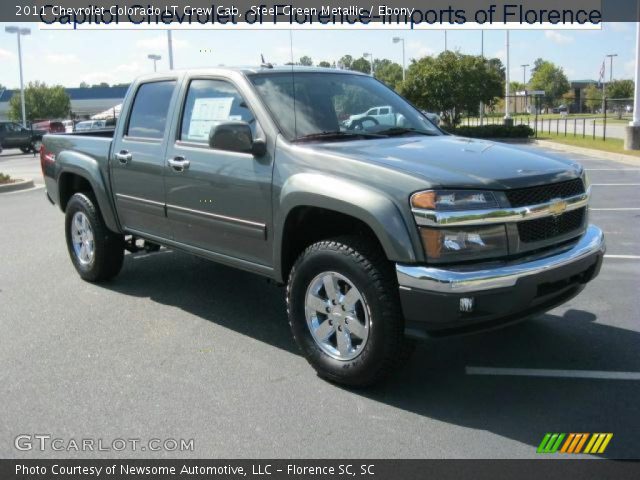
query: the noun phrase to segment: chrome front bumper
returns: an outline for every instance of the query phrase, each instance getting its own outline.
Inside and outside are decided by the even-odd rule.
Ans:
[[[564,267],[593,255],[598,254],[603,255],[606,249],[604,235],[600,228],[591,224],[578,242],[570,249],[541,258],[533,260],[516,263],[492,264],[444,269],[431,267],[397,264],[396,269],[399,286],[401,290],[421,290],[430,292],[447,293],[451,294],[476,292],[515,286],[518,281],[523,278],[547,272],[557,268]]]

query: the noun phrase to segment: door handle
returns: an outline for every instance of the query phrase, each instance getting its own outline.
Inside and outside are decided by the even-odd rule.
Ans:
[[[120,164],[125,165],[130,161],[132,160],[132,154],[125,150],[123,150],[113,156],[118,160]]]
[[[190,167],[190,162],[183,157],[177,155],[176,157],[168,159],[167,163],[171,168],[177,172],[182,172]]]

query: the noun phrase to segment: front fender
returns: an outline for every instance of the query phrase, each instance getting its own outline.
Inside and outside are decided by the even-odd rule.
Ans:
[[[120,228],[111,199],[111,195],[108,185],[108,181],[98,161],[90,156],[82,153],[71,151],[63,151],[56,157],[58,193],[58,201],[61,192],[63,192],[65,187],[64,183],[66,180],[65,174],[75,174],[87,180],[91,186],[102,215],[106,225],[109,229],[115,232],[119,232]],[[60,208],[64,210],[64,205],[59,201]]]
[[[368,225],[377,237],[388,259],[394,261],[406,263],[415,263],[416,259],[414,248],[406,223],[397,205],[384,193],[362,184],[328,175],[313,173],[300,173],[289,177],[280,191],[279,201],[274,213],[274,264],[277,276],[280,277],[281,253],[285,223],[289,214],[294,208],[304,206],[323,208],[356,218]]]

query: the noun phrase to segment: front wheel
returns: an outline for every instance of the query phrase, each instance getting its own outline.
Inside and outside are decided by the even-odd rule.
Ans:
[[[392,372],[406,356],[406,345],[404,337],[404,325],[393,268],[375,242],[355,236],[346,236],[313,244],[300,255],[291,272],[287,287],[287,305],[289,321],[295,340],[309,362],[321,377],[347,386],[368,386],[381,380]]]
[[[85,280],[93,282],[108,280],[118,274],[122,266],[124,257],[124,241],[123,236],[110,231],[106,226],[93,196],[85,193],[77,193],[72,196],[67,205],[65,223],[66,239],[69,253],[74,266],[81,277]]]

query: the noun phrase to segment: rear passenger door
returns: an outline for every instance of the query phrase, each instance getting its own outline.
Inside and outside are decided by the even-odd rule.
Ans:
[[[137,88],[126,118],[122,119],[118,126],[110,160],[111,170],[111,178],[119,220],[125,231],[165,238],[172,238],[165,210],[165,191],[164,187],[165,157],[168,125],[172,115],[178,83],[177,78],[166,78],[140,84]]]

